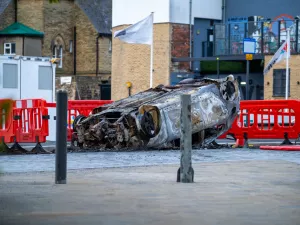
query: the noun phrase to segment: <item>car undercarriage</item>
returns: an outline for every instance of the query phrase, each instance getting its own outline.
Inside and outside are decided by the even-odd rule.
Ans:
[[[145,148],[162,149],[169,148],[173,146],[179,146],[180,140],[180,119],[181,107],[180,96],[183,94],[190,94],[192,102],[191,113],[193,144],[199,146],[213,142],[221,135],[225,133],[231,126],[239,112],[240,96],[238,83],[233,74],[221,79],[186,79],[173,86],[167,86],[161,85],[138,93],[131,96],[94,109],[91,115],[87,117],[81,116],[76,117],[73,124],[74,130],[73,142],[76,138],[77,145],[82,148],[101,148],[118,149],[127,148],[138,149]]]

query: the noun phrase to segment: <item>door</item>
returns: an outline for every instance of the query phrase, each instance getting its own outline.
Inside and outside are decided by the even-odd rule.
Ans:
[[[111,100],[111,84],[102,84],[98,85],[100,86],[100,96],[101,100]]]

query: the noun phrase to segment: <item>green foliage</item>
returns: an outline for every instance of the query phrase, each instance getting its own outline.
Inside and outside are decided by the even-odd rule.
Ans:
[[[59,0],[49,0],[49,1],[51,4],[54,3],[59,3]]]

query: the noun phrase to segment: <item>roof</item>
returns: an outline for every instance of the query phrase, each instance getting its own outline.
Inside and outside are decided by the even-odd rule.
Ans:
[[[0,16],[2,14],[12,0],[0,0]]]
[[[112,32],[111,33],[112,25],[112,0],[75,0],[75,2],[79,7],[87,16],[99,34],[111,36]]]
[[[0,36],[22,36],[39,37],[43,37],[44,35],[44,33],[40,32],[29,27],[21,23],[17,22],[16,22],[0,31]]]

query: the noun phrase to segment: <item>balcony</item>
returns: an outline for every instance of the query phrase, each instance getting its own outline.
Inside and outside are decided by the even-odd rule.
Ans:
[[[272,21],[268,20],[267,21],[249,22],[234,22],[226,24],[214,24],[214,31],[213,54],[215,56],[243,55],[243,38],[254,38],[256,41],[256,45],[255,54],[259,54],[263,55],[274,54],[285,40],[286,40],[287,36],[287,28],[296,25],[291,28],[290,33],[291,54],[300,54],[300,49],[299,20]]]

